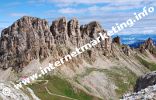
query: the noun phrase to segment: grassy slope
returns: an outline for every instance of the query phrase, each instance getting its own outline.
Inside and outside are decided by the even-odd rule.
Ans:
[[[120,97],[125,93],[129,91],[133,91],[133,88],[137,79],[137,76],[128,69],[127,70],[124,66],[124,69],[121,65],[119,69],[119,67],[112,68],[114,69],[106,70],[101,70],[94,68],[90,68],[86,70],[86,72],[80,75],[78,75],[78,77],[82,77],[86,76],[93,71],[99,71],[105,73],[115,84],[118,88],[117,87],[116,92],[118,96],[119,97]],[[47,76],[43,79],[45,80],[49,80],[48,84],[46,85],[50,92],[61,95],[73,98],[80,100],[94,100],[94,98],[93,97],[88,95],[82,91],[75,91],[71,85],[66,80],[59,78],[55,76]],[[45,88],[44,82],[40,82],[39,84],[34,84],[30,86],[34,91],[37,96],[43,100],[70,100],[72,99],[68,99],[57,96],[52,95],[48,94],[48,93]],[[146,67],[152,71],[156,70],[156,64],[154,63],[149,62],[138,56],[137,57],[138,61],[139,61]],[[75,81],[77,82],[77,77]]]
[[[156,71],[156,63],[152,63],[147,61],[144,59],[138,56],[137,57],[137,58],[140,62],[141,63],[150,70],[152,71]]]
[[[96,71],[104,73],[113,81],[118,88],[117,87],[116,92],[119,99],[124,93],[129,91],[133,91],[133,88],[137,79],[137,77],[134,73],[127,69],[122,67],[118,68],[120,67],[114,67],[114,68],[107,70],[109,69],[102,69],[104,70],[93,68],[88,68],[84,74],[80,75],[77,76],[80,77],[84,77],[88,75],[93,71]],[[86,87],[87,90],[91,90],[90,89]],[[77,81],[77,78],[76,79]]]
[[[127,69],[121,68],[123,69],[118,68],[114,68],[114,69],[106,71],[106,72],[108,76],[109,78],[110,76],[110,78],[115,84],[118,88],[117,87],[116,92],[118,96],[119,97],[120,97],[125,93],[129,91],[133,91],[133,88],[137,79],[137,76],[129,70]]]
[[[38,97],[42,99],[40,100],[73,100],[71,99],[70,99],[58,96],[48,94],[48,93],[45,88],[45,86],[47,87],[50,92],[56,94],[60,95],[65,96],[79,100],[92,100],[96,98],[91,97],[93,96],[88,95],[82,91],[78,90],[76,91],[75,92],[73,88],[66,80],[58,78],[57,76],[47,76],[43,79],[48,80],[50,81],[45,85],[45,82],[39,82],[38,84],[34,84],[29,86],[32,90],[33,88],[33,90]],[[96,100],[98,100],[97,98]]]

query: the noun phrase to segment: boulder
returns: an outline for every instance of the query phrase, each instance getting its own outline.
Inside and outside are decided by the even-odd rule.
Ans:
[[[142,89],[144,89],[148,87],[149,86],[155,85],[156,83],[156,71],[152,72],[151,72],[142,76],[139,78],[138,79],[136,83],[134,91],[137,92],[141,90]]]

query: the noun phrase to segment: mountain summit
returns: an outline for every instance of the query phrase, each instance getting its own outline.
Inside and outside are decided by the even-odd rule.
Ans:
[[[68,21],[65,17],[62,17],[53,21],[51,25],[48,25],[48,22],[44,19],[34,17],[24,16],[15,22],[10,26],[2,31],[0,39],[0,69],[1,67],[0,79],[4,81],[9,81],[18,82],[24,78],[34,74],[40,72],[40,70],[46,68],[48,64],[56,61],[66,55],[71,53],[76,48],[80,47],[99,37],[99,33],[104,34],[109,37],[94,47],[79,55],[71,60],[56,68],[54,71],[50,72],[45,76],[38,80],[33,81],[40,84],[34,84],[27,86],[32,89],[35,94],[42,100],[67,100],[72,98],[80,100],[108,100],[112,99],[115,100],[121,97],[125,92],[129,91],[133,91],[137,78],[145,73],[155,69],[155,63],[156,59],[150,49],[153,45],[151,39],[147,40],[143,46],[146,50],[142,53],[137,49],[133,49],[126,45],[122,45],[120,42],[120,37],[113,39],[107,35],[107,31],[103,29],[101,25],[96,21],[94,21],[84,25],[80,25],[78,19],[74,18]],[[21,95],[28,93],[27,89],[22,89]],[[28,100],[32,100],[32,96],[27,95]],[[13,97],[6,97],[5,100],[11,100],[9,99]],[[19,92],[13,92],[18,94]]]
[[[46,58],[51,55],[57,45],[66,45],[76,47],[78,47],[88,42],[93,38],[97,37],[97,33],[100,32],[107,34],[106,33],[102,28],[100,24],[96,22],[92,22],[86,25],[80,26],[78,20],[74,18],[68,22],[67,21],[65,17],[60,18],[57,20],[53,21],[51,26],[49,28],[48,23],[46,20],[34,17],[25,16],[18,20],[9,27],[3,30],[1,35],[0,44],[0,54],[1,54],[0,58],[1,68],[6,69],[9,67],[11,67],[17,71],[22,70],[22,68],[34,59],[38,59],[38,58],[42,59]],[[108,44],[101,44],[101,47],[107,47]]]

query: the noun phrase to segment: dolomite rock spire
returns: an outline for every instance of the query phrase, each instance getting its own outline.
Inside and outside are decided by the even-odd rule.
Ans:
[[[80,26],[78,21],[75,17],[69,21],[64,17],[58,19],[53,21],[51,26],[49,27],[48,23],[45,19],[35,18],[37,17],[24,16],[15,22],[9,27],[3,30],[1,34],[0,43],[0,68],[6,69],[9,67],[11,67],[17,71],[21,70],[25,66],[31,61],[35,59],[44,59],[52,55],[58,54],[54,53],[53,52],[53,51],[57,51],[57,53],[62,52],[62,54],[62,55],[68,52],[66,49],[67,52],[63,52],[57,48],[58,46],[62,45],[64,48],[79,47],[98,37],[98,32],[102,32],[102,33],[106,34],[106,31],[102,29],[101,25],[98,22],[94,21],[88,24],[81,26]],[[97,47],[98,48],[102,50],[109,50],[110,46],[110,39],[101,42]]]

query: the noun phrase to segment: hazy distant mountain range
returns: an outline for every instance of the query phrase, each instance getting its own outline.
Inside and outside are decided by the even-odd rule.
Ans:
[[[156,45],[156,34],[130,34],[122,35],[124,34],[120,34],[119,35],[115,35],[111,36],[114,37],[119,36],[121,40],[122,45],[123,44],[126,44],[130,46],[131,47],[137,48],[141,45],[139,44],[143,44],[145,41],[146,40],[149,38],[153,38],[151,39],[153,40],[155,45]]]

